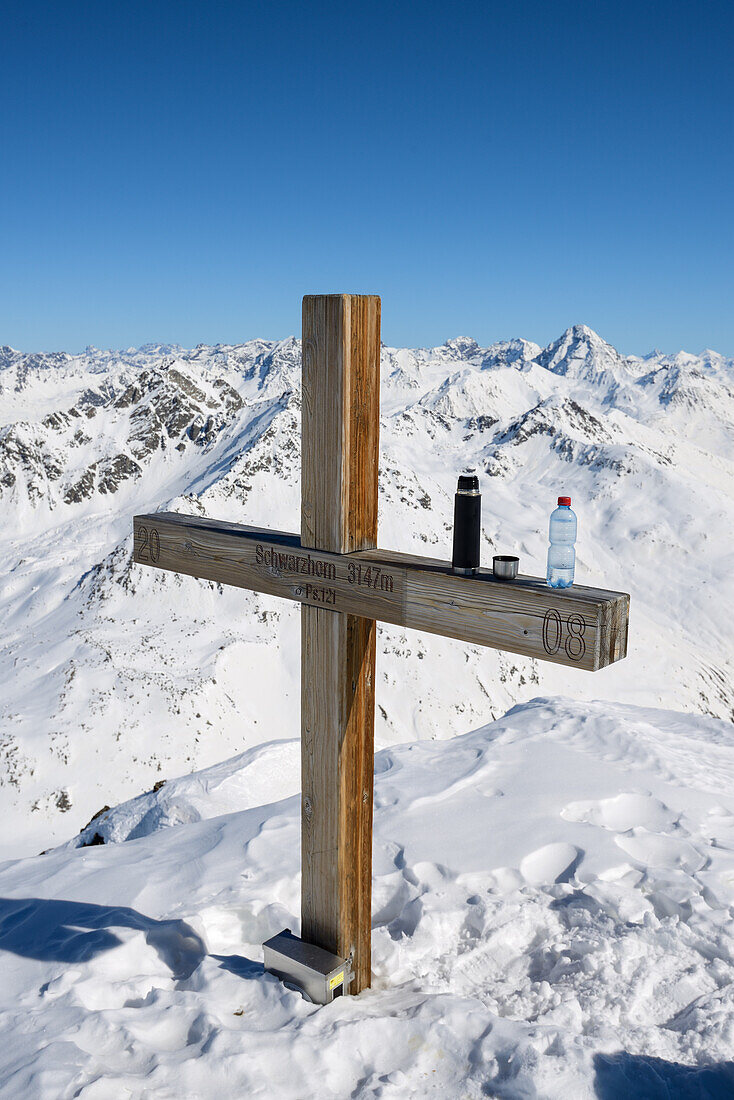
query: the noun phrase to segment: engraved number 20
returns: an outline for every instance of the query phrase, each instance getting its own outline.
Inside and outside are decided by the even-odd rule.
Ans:
[[[150,554],[150,559],[153,563],[157,563],[160,557],[160,539],[157,530],[153,529],[148,531],[147,527],[140,525],[139,530],[141,541],[138,553],[140,561],[148,561],[148,550]]]

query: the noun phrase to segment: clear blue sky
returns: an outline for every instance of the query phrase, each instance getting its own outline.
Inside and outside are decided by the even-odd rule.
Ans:
[[[0,74],[0,341],[25,350],[123,347],[157,340],[191,345],[300,334],[300,300],[305,292],[359,291],[382,294],[385,343],[428,346],[463,333],[484,342],[520,335],[546,344],[571,323],[586,323],[625,352],[712,348],[734,356],[734,4],[717,0],[538,2],[383,3],[109,0],[17,1],[4,6]]]

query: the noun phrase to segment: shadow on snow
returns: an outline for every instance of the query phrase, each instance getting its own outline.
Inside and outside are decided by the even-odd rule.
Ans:
[[[147,944],[154,948],[162,961],[177,979],[187,979],[198,966],[207,953],[202,938],[183,920],[157,920],[147,917],[128,907],[110,907],[75,901],[31,898],[15,899],[0,898],[0,949],[31,959],[69,963],[83,962],[120,945],[122,941],[112,928],[127,928],[143,932]]]
[[[620,1052],[611,1055],[595,1054],[594,1060],[596,1096],[601,1100],[626,1100],[633,1097],[639,1100],[731,1100],[734,1095],[734,1062],[718,1063],[705,1066],[694,1066],[671,1062],[655,1057]]]

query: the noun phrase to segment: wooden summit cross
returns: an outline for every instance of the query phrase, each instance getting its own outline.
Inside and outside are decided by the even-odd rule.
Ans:
[[[356,993],[370,985],[371,887],[376,621],[398,624],[593,672],[626,656],[629,596],[577,585],[565,590],[551,589],[540,579],[521,576],[512,582],[496,580],[486,568],[471,577],[454,573],[449,562],[376,549],[378,508],[380,297],[368,295],[337,294],[303,297],[303,358],[301,534],[294,534],[164,512],[134,517],[134,561],[143,564],[295,600],[301,603],[302,864],[302,939],[352,961],[354,977],[348,992]]]

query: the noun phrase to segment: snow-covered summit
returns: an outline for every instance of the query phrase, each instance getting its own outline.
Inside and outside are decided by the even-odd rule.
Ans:
[[[612,397],[619,385],[624,383],[629,377],[627,361],[611,346],[586,325],[574,325],[565,331],[562,336],[537,355],[536,360],[540,365],[556,374],[587,382],[608,399]]]
[[[300,341],[292,338],[188,349],[168,345],[76,355],[12,355],[0,375],[0,550],[4,564],[0,591],[0,807],[9,826],[0,848],[6,854],[37,851],[84,824],[101,804],[121,801],[167,775],[205,767],[263,740],[291,737],[298,724],[298,608],[267,597],[138,569],[130,561],[131,515],[167,507],[284,530],[298,530],[300,490]],[[542,691],[667,706],[729,719],[734,711],[734,649],[728,609],[734,602],[729,542],[734,523],[734,365],[721,357],[667,356],[633,360],[620,355],[586,326],[574,326],[544,350],[522,339],[482,347],[467,337],[430,349],[383,348],[379,542],[384,546],[445,558],[450,555],[455,477],[471,465],[483,482],[483,561],[498,553],[518,553],[523,571],[543,574],[549,514],[559,492],[570,493],[579,518],[577,579],[633,595],[629,659],[593,676],[387,626],[380,629],[377,735],[379,744],[447,737],[478,725]]]
[[[734,942],[730,914],[734,899],[734,728],[730,723],[646,708],[538,697],[496,721],[448,741],[397,744],[376,755],[371,990],[314,1007],[263,970],[261,942],[285,927],[299,929],[299,744],[274,741],[195,774],[157,784],[156,790],[99,814],[80,836],[53,852],[0,866],[0,950],[2,954],[0,1084],[3,1100],[56,1100],[60,1097],[276,1097],[280,1100],[355,1097],[543,1097],[549,1100],[601,1097],[729,1097],[734,1089],[731,1036],[734,1007]]]

